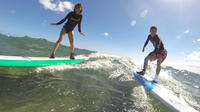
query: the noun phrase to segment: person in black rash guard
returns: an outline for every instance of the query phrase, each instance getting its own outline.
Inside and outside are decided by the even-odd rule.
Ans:
[[[151,42],[153,45],[155,49],[150,53],[149,54],[145,59],[144,62],[143,70],[139,72],[137,72],[138,74],[143,75],[144,75],[148,65],[148,61],[151,60],[149,61],[153,61],[157,60],[157,63],[156,74],[153,80],[153,82],[157,83],[158,77],[159,74],[161,70],[161,66],[162,62],[166,59],[167,55],[167,51],[164,47],[163,43],[159,36],[157,34],[157,27],[153,26],[150,29],[150,33],[151,33],[148,37],[145,43],[142,51],[144,52],[145,48],[149,41],[151,41]]]
[[[86,34],[82,33],[81,28],[81,22],[83,17],[82,17],[83,5],[81,4],[76,4],[74,10],[74,11],[68,13],[66,17],[57,23],[51,23],[51,25],[59,25],[63,23],[67,20],[68,20],[61,30],[59,38],[53,48],[52,52],[50,56],[50,58],[55,58],[55,53],[59,46],[66,33],[67,33],[69,38],[70,44],[70,59],[75,59],[74,54],[74,36],[73,31],[77,24],[78,24],[78,30],[81,35],[86,36],[84,35]]]

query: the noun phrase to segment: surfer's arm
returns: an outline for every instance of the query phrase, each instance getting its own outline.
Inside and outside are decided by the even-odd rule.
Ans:
[[[143,47],[142,52],[144,52],[145,48],[147,45],[149,41],[149,37],[148,37]]]
[[[148,37],[145,43],[143,48],[145,48],[147,45],[149,41],[149,37]]]
[[[55,24],[58,25],[59,25],[66,21],[71,15],[71,11],[70,13],[68,13],[66,17],[61,20],[57,23]]]
[[[82,17],[82,15],[80,21],[78,24],[78,29],[79,33],[83,36],[85,36],[85,34],[81,31],[81,27]]]
[[[81,32],[81,28],[82,16],[81,17],[80,22],[78,24],[78,31]]]

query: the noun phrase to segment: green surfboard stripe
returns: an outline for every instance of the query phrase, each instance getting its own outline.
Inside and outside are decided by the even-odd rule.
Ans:
[[[70,64],[77,63],[85,61],[85,59],[76,59],[74,60],[0,60],[0,66],[13,67],[42,67],[56,65],[66,64]]]

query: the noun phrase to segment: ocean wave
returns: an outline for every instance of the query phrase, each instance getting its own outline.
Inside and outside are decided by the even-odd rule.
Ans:
[[[34,110],[49,111],[61,111],[65,110],[72,111],[92,111],[97,112],[101,111],[118,112],[135,112],[146,111],[150,112],[169,111],[171,110],[165,106],[159,101],[151,95],[144,88],[132,75],[133,71],[141,70],[141,66],[139,62],[133,58],[129,57],[124,57],[109,55],[101,53],[93,53],[87,56],[81,55],[77,57],[87,58],[87,61],[77,64],[42,67],[37,68],[25,69],[18,73],[17,78],[7,77],[10,74],[15,74],[14,72],[10,72],[0,78],[0,100],[1,98],[0,109],[4,112],[8,109],[14,112],[19,110],[23,110],[24,107],[27,112],[34,107],[38,107]],[[187,103],[187,104],[200,111],[200,91],[199,86],[200,75],[189,71],[176,69],[169,66],[163,66],[159,78],[159,83],[163,86],[172,91],[178,98]],[[155,64],[151,63],[148,67],[146,77],[152,77],[155,73]],[[18,105],[9,109],[7,105],[19,98],[18,104],[19,102],[23,105]],[[12,92],[17,93],[13,90],[21,91],[18,96],[13,96]],[[10,68],[10,71],[16,71],[22,68]],[[24,75],[20,76],[23,71],[24,70]],[[11,88],[8,92],[7,88]],[[20,84],[22,86],[15,86]],[[2,83],[3,79],[5,83]]]

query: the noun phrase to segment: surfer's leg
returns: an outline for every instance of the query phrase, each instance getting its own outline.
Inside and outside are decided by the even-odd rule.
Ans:
[[[153,52],[149,53],[149,54],[144,60],[143,71],[146,71],[148,64],[149,59],[150,61],[154,61],[156,59],[155,56],[155,52]]]
[[[59,46],[61,42],[65,35],[66,31],[63,27],[62,30],[61,30],[59,38],[55,44],[52,51],[50,58],[54,58],[55,53]]]
[[[139,72],[136,72],[141,75],[142,75],[146,74],[145,73],[148,65],[149,57],[148,55],[144,60],[143,70]]]
[[[167,56],[167,52],[168,51],[164,50],[160,53],[162,54],[157,54],[157,60],[158,58],[157,63],[156,75],[160,75],[159,74],[161,70],[161,65],[166,58]]]
[[[149,56],[147,56],[144,60],[143,71],[145,72],[147,68],[149,59]]]
[[[68,35],[70,43],[70,59],[75,59],[74,56],[74,36],[73,31],[69,32],[68,31]]]
[[[158,77],[161,70],[161,67],[162,59],[158,59],[157,62],[156,75],[154,77],[153,82],[156,83],[158,82]]]
[[[162,61],[160,60],[161,59],[157,60],[157,66],[156,71],[156,75],[160,75],[159,74],[161,70],[161,65]]]

